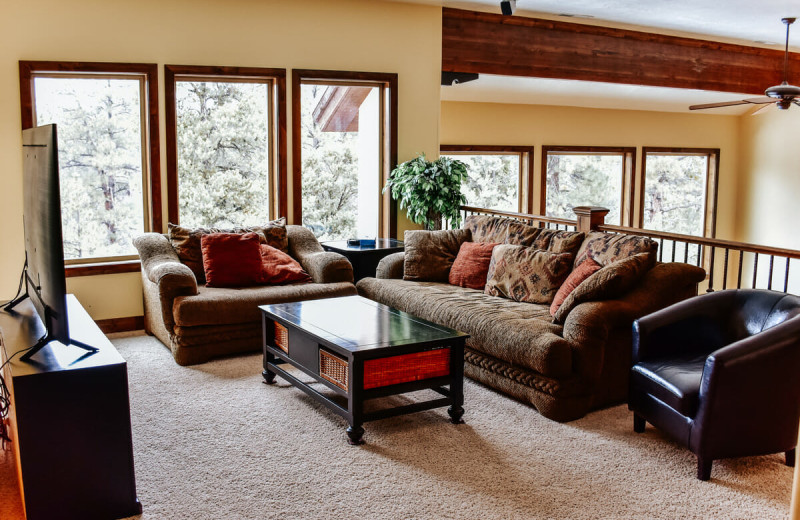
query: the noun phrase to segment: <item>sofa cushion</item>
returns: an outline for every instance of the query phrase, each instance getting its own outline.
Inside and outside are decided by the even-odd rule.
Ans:
[[[576,265],[580,264],[589,256],[601,265],[605,266],[617,261],[639,253],[646,253],[652,257],[654,263],[658,248],[658,243],[647,237],[621,234],[615,234],[599,232],[590,232],[578,250],[575,260]]]
[[[473,242],[500,243],[531,246],[541,229],[510,218],[485,215],[470,215],[465,220],[463,228],[470,230]]]
[[[354,285],[348,282],[338,282],[336,283],[317,283],[246,287],[240,288],[219,288],[199,286],[197,295],[176,297],[174,301],[173,313],[176,326],[185,327],[208,325],[225,325],[239,323],[260,322],[261,318],[258,306],[262,305],[352,295],[356,293]]]
[[[631,384],[636,386],[660,400],[681,414],[688,417],[694,417],[697,407],[704,366],[707,358],[706,354],[700,355],[695,354],[666,359],[657,359],[639,362],[631,369]]]
[[[447,282],[451,266],[458,254],[461,244],[470,239],[471,234],[469,230],[461,229],[457,230],[442,230],[438,231],[412,230],[406,231],[404,236],[405,254],[403,279],[407,280]]]
[[[602,267],[590,257],[585,260],[572,271],[556,293],[550,308],[550,314],[554,315],[559,308],[570,293],[576,289],[581,283]]]
[[[260,242],[258,234],[254,233],[237,234],[233,233],[212,233],[201,236],[201,245],[204,273],[207,285],[211,287],[238,287],[257,284],[261,282],[262,276],[262,264],[260,250]]]
[[[532,244],[533,247],[539,249],[557,253],[571,253],[574,258],[585,238],[585,233],[576,231],[557,230],[549,229],[542,229]]]
[[[486,293],[493,296],[500,296],[521,302],[549,304],[553,301],[554,296],[570,272],[573,258],[572,253],[553,253],[533,248],[513,245],[501,245],[494,248],[485,288]]]
[[[464,242],[461,246],[457,256],[450,271],[448,280],[450,284],[469,288],[483,290],[486,284],[489,265],[491,261],[493,248],[497,245],[496,243]]]
[[[181,262],[188,266],[194,274],[198,283],[205,283],[201,246],[201,237],[206,234],[213,233],[241,233],[254,232],[259,234],[261,243],[266,243],[284,252],[288,252],[288,240],[286,232],[285,217],[267,223],[263,226],[239,227],[226,229],[218,228],[188,228],[169,223],[168,237]]]
[[[562,336],[562,326],[551,323],[548,306],[524,303],[488,295],[480,291],[441,283],[419,282],[391,279],[364,278],[356,285],[361,295],[427,320],[468,333],[467,345],[474,350],[480,351],[516,366],[521,366],[553,378],[569,376],[572,372],[572,347]]]
[[[285,253],[277,249],[266,244],[260,244],[261,274],[259,283],[278,285],[278,284],[295,283],[307,283],[312,281],[311,277],[302,267],[298,262]]]
[[[648,253],[641,253],[619,260],[600,269],[586,279],[568,295],[553,317],[555,322],[563,323],[570,312],[574,307],[583,302],[611,299],[621,296],[633,288],[636,283],[654,266],[654,258]]]

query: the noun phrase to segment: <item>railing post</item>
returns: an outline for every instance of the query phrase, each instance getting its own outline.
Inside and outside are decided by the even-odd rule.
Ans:
[[[580,206],[578,207],[574,207],[573,210],[577,217],[577,231],[582,231],[586,233],[597,229],[597,227],[604,224],[605,217],[609,212],[610,210],[606,208],[593,206]]]

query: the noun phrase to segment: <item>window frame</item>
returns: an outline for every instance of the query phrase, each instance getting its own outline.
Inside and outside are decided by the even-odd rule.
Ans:
[[[128,75],[142,77],[144,82],[142,102],[147,115],[143,119],[142,153],[143,157],[144,231],[161,231],[163,225],[162,218],[159,125],[158,82],[158,65],[141,63],[81,62],[53,61],[29,61],[19,60],[21,120],[22,130],[35,127],[35,104],[34,81],[37,76],[42,76],[71,78],[82,77],[123,76]],[[140,271],[140,262],[124,255],[108,260],[90,259],[84,262],[68,263],[65,267],[66,277],[135,272]]]
[[[315,83],[328,85],[333,84],[344,86],[375,86],[381,88],[382,149],[381,154],[382,171],[379,186],[379,212],[378,233],[381,238],[397,238],[397,205],[388,192],[382,193],[392,170],[397,163],[398,149],[398,75],[394,73],[382,73],[305,69],[292,69],[292,209],[290,223],[302,226],[302,170],[301,85]]]
[[[547,179],[547,158],[549,152],[564,152],[577,155],[621,155],[623,159],[620,200],[620,214],[621,222],[615,225],[633,227],[634,205],[636,198],[636,177],[635,172],[637,147],[601,146],[562,146],[548,145],[542,146],[539,211],[542,215],[546,215]]]
[[[638,193],[639,210],[638,215],[638,226],[642,229],[649,229],[644,227],[644,211],[646,192],[647,154],[662,155],[676,155],[680,156],[693,155],[704,155],[708,157],[706,170],[705,189],[705,208],[703,216],[703,238],[714,238],[716,233],[716,221],[719,175],[720,148],[692,148],[670,147],[642,147],[641,186]]]
[[[465,155],[517,155],[519,159],[519,186],[517,210],[520,213],[532,213],[534,209],[533,185],[534,165],[534,146],[492,145],[465,145],[444,144],[440,146],[440,155],[451,153]]]
[[[272,131],[272,138],[270,144],[270,156],[271,172],[269,180],[270,194],[269,214],[271,219],[288,215],[287,184],[286,103],[286,69],[272,68],[211,66],[164,65],[167,175],[167,205],[168,221],[179,225],[179,184],[177,162],[177,138],[176,85],[177,81],[219,81],[269,83],[271,88],[271,109],[269,125]]]

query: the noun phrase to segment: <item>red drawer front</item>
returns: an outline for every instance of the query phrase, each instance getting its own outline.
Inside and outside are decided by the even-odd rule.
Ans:
[[[413,381],[445,376],[450,375],[450,348],[442,348],[440,349],[383,358],[368,360],[364,362],[364,389],[375,388]]]

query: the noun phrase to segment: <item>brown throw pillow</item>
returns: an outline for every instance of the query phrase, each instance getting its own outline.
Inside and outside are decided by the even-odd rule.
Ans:
[[[493,243],[501,243],[530,246],[540,231],[538,227],[532,226],[510,218],[485,215],[470,215],[465,219],[463,228],[471,231],[472,242]]]
[[[576,289],[581,283],[597,271],[601,269],[601,266],[591,258],[587,258],[571,272],[559,289],[554,298],[550,308],[550,313],[552,317],[570,293]]]
[[[492,250],[498,244],[492,243],[470,242],[464,242],[461,246],[458,254],[453,264],[449,274],[449,284],[474,289],[484,289],[486,283],[489,266],[492,256]]]
[[[583,232],[561,230],[543,229],[532,243],[532,246],[539,249],[557,253],[572,253],[574,257],[584,240],[585,236]]]
[[[228,229],[208,228],[186,228],[169,222],[168,229],[169,239],[181,262],[188,266],[195,275],[198,283],[205,283],[201,245],[201,236],[212,233],[231,233],[242,234],[253,231],[259,235],[260,243],[265,243],[284,252],[288,252],[288,240],[286,229],[285,218],[279,218],[262,226],[240,227]]]
[[[494,248],[485,289],[486,294],[505,297],[522,302],[545,304],[551,304],[555,294],[568,275],[572,264],[573,255],[569,253],[554,253],[516,245],[499,245]]]
[[[568,315],[574,307],[583,302],[612,299],[622,295],[631,290],[634,286],[655,264],[654,259],[649,253],[640,253],[608,265],[597,271],[585,280],[567,296],[562,304],[554,314],[554,323],[563,323]]]
[[[468,229],[434,231],[416,230],[406,231],[404,235],[405,254],[403,280],[443,282],[447,284],[451,267],[458,254],[461,244],[469,240],[471,233]]]
[[[598,232],[591,232],[577,252],[575,261],[579,266],[586,258],[590,257],[603,266],[609,265],[619,260],[641,253],[648,253],[655,262],[658,247],[658,243],[649,238],[639,236]]]

